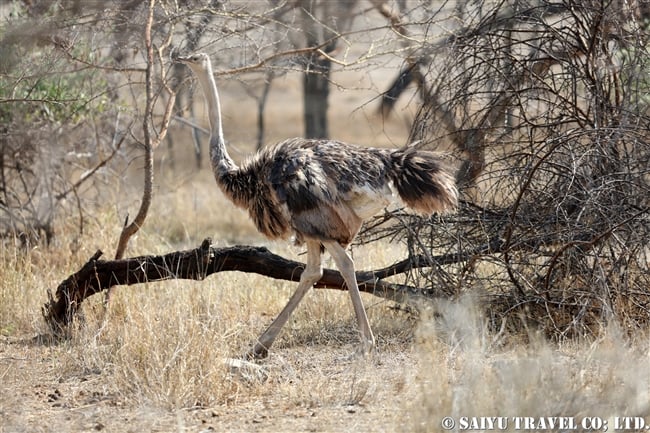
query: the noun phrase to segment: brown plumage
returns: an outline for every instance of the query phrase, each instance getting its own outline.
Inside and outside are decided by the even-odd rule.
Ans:
[[[435,153],[409,148],[395,150],[363,148],[332,140],[320,140],[296,138],[286,140],[263,150],[238,167],[228,155],[223,137],[219,98],[209,57],[205,54],[196,54],[189,57],[176,59],[190,66],[201,83],[206,97],[212,130],[210,145],[211,162],[216,181],[223,193],[236,205],[247,209],[258,230],[270,238],[286,238],[293,236],[297,243],[306,243],[308,252],[307,263],[296,292],[276,319],[260,337],[248,356],[257,358],[266,356],[280,330],[304,295],[322,275],[321,247],[329,251],[344,278],[350,293],[362,336],[362,349],[366,353],[375,343],[361,299],[355,277],[353,261],[345,250],[358,232],[364,220],[374,215],[393,201],[401,202],[418,213],[429,215],[435,212],[442,213],[454,209],[457,203],[457,192],[453,177]]]

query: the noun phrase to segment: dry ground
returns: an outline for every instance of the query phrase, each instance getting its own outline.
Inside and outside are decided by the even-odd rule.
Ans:
[[[23,251],[4,246],[0,256],[0,432],[98,431],[115,432],[350,432],[441,431],[442,416],[549,416],[590,417],[643,416],[650,423],[650,357],[647,334],[627,340],[612,326],[600,340],[549,345],[530,335],[531,344],[518,344],[516,339],[490,334],[470,299],[439,306],[435,319],[423,317],[419,321],[374,297],[364,297],[379,348],[370,360],[347,360],[357,341],[356,326],[346,293],[317,290],[308,295],[263,365],[269,377],[265,382],[248,381],[230,373],[222,360],[243,352],[282,307],[295,285],[244,274],[217,274],[202,282],[173,281],[165,283],[118,288],[105,310],[101,294],[85,302],[82,320],[65,341],[52,341],[39,313],[47,293],[101,247],[110,256],[126,211],[133,213],[138,201],[138,170],[102,199],[111,204],[88,221],[83,237],[62,230],[54,246]],[[127,255],[154,254],[197,245],[207,235],[219,245],[238,243],[265,244],[282,255],[299,259],[300,249],[261,240],[244,213],[232,208],[217,192],[209,172],[196,172],[187,161],[172,172],[167,164],[169,155],[159,155],[156,197],[146,225],[132,241]],[[362,105],[377,93],[352,77],[338,76],[366,90],[360,94],[336,93],[332,111],[333,137],[374,145],[403,144],[408,109],[388,122],[373,117],[371,105]],[[244,144],[255,136],[252,118],[237,114],[254,111],[254,106],[245,102],[237,83],[224,83],[226,135],[243,154],[250,149]],[[299,114],[299,100],[295,76],[277,82],[272,93],[276,105],[284,104],[269,128],[273,139],[300,133]],[[377,268],[405,256],[402,247],[383,243],[354,250],[359,268]],[[188,145],[189,132],[183,128],[174,134]],[[361,109],[343,111],[344,106]]]
[[[343,363],[336,358],[348,355],[348,348],[315,347],[286,349],[277,354],[268,364],[271,376],[265,385],[237,386],[237,390],[223,403],[174,408],[162,407],[156,403],[124,394],[119,385],[112,382],[110,371],[97,369],[89,371],[71,369],[62,361],[61,348],[35,341],[4,340],[1,347],[2,371],[2,432],[97,431],[121,432],[224,431],[240,432],[331,431],[395,431],[404,415],[401,411],[401,400],[406,394],[408,373],[401,370],[414,368],[409,353],[384,353],[368,364]]]

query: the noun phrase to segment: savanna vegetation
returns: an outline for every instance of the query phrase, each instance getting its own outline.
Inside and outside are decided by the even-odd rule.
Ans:
[[[599,418],[612,430],[621,417],[640,417],[650,426],[650,248],[650,153],[647,49],[649,10],[643,2],[593,1],[256,1],[12,1],[0,4],[0,431],[442,431],[444,416],[458,423],[465,417],[507,417],[509,430],[515,430],[514,417],[571,417],[577,430],[587,430],[583,421]],[[358,270],[396,266],[387,283],[407,288],[412,297],[398,304],[381,296],[363,295],[379,346],[368,359],[348,359],[359,338],[347,295],[337,290],[315,289],[301,305],[263,365],[264,380],[231,371],[223,360],[242,354],[282,307],[296,285],[247,273],[223,272],[201,281],[173,280],[113,288],[85,299],[71,323],[60,329],[43,319],[42,308],[51,292],[100,248],[107,259],[158,254],[192,248],[211,236],[215,247],[262,244],[283,257],[303,261],[301,248],[260,238],[245,214],[222,198],[207,167],[204,105],[198,87],[185,67],[171,62],[172,53],[207,52],[213,58],[224,107],[225,133],[232,155],[239,160],[264,145],[291,136],[329,137],[366,146],[398,147],[409,144],[444,152],[456,170],[462,205],[454,215],[423,219],[393,207],[366,225],[352,250]],[[538,423],[539,431],[563,430]]]

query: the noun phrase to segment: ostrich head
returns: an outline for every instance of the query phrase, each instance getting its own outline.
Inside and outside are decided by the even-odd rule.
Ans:
[[[204,71],[211,71],[211,64],[209,56],[205,53],[197,53],[186,57],[177,56],[174,60],[177,62],[182,63],[188,66],[195,71],[199,70]]]

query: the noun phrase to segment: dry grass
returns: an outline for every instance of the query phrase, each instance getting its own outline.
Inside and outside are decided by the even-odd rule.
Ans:
[[[104,308],[102,295],[89,299],[82,309],[83,320],[78,322],[67,341],[49,341],[39,310],[47,289],[85,260],[86,251],[62,262],[62,249],[4,252],[2,276],[3,280],[0,354],[2,389],[0,400],[3,431],[80,431],[105,428],[109,431],[190,431],[204,424],[219,431],[271,431],[288,429],[300,431],[316,420],[327,430],[347,430],[343,416],[367,426],[380,410],[384,418],[391,409],[383,404],[396,389],[404,389],[404,376],[400,366],[407,363],[411,323],[408,318],[386,309],[386,303],[367,297],[371,321],[380,338],[381,353],[371,363],[343,361],[354,349],[358,337],[348,297],[344,292],[312,291],[279,340],[266,367],[270,378],[264,383],[246,382],[229,373],[222,360],[243,352],[283,305],[294,285],[245,274],[218,274],[203,282],[182,281],[118,288],[112,295],[109,309]],[[134,251],[160,249],[159,235],[144,230],[134,242]],[[384,250],[376,249],[369,260],[390,261]],[[276,245],[271,248],[288,256],[297,253]]]
[[[83,308],[83,317],[66,341],[48,341],[39,310],[46,288],[52,288],[92,253],[91,247],[78,248],[72,253],[64,238],[57,247],[27,251],[2,249],[0,277],[3,282],[0,303],[0,367],[2,432],[64,431],[394,431],[439,432],[442,417],[503,416],[555,416],[582,417],[650,416],[650,373],[647,335],[631,342],[615,329],[608,329],[598,341],[565,343],[555,347],[532,335],[526,345],[507,335],[492,335],[472,300],[437,305],[436,314],[420,320],[416,331],[412,319],[377,298],[365,297],[371,321],[379,340],[379,350],[370,360],[345,361],[357,342],[356,326],[346,293],[318,290],[311,292],[283,333],[265,365],[270,378],[264,383],[248,382],[230,374],[222,359],[242,353],[283,305],[295,285],[246,274],[216,274],[204,282],[181,281],[117,288],[106,311],[101,296],[92,297]],[[194,219],[199,227],[216,210],[187,206],[193,197],[181,188],[173,200],[188,213],[183,223],[157,215],[132,244],[134,253],[168,250],[179,227]],[[354,251],[361,268],[380,266],[402,257],[404,252],[392,245],[372,245]],[[90,234],[101,233],[102,221],[97,221],[78,245],[111,245],[112,232],[102,239]],[[296,256],[300,251],[278,243],[270,248],[288,256]],[[194,234],[180,240],[191,244]]]
[[[635,341],[628,340],[620,329],[612,327],[603,331],[601,336],[597,341],[567,342],[559,346],[548,343],[536,335],[527,335],[528,344],[512,341],[504,345],[503,335],[489,334],[485,322],[470,298],[440,306],[437,320],[425,321],[418,331],[418,342],[421,365],[435,365],[436,369],[422,370],[417,377],[418,396],[414,405],[412,431],[423,432],[435,431],[441,424],[443,417],[450,416],[458,423],[462,417],[508,417],[508,431],[518,431],[513,417],[534,417],[537,428],[541,417],[571,417],[579,431],[583,431],[582,422],[587,417],[600,417],[613,429],[615,417],[642,416],[650,426],[650,356],[648,336],[641,336]],[[539,428],[543,431],[558,431],[558,428]]]
[[[630,342],[614,329],[608,329],[598,341],[565,343],[558,348],[530,335],[527,345],[507,336],[490,334],[479,311],[469,299],[438,305],[434,318],[422,319],[414,332],[412,320],[383,302],[367,296],[371,322],[380,342],[378,351],[370,360],[344,361],[354,349],[358,335],[346,294],[322,289],[309,294],[264,364],[270,377],[265,383],[248,382],[230,374],[221,360],[242,352],[282,306],[294,285],[243,274],[218,274],[203,282],[172,281],[167,283],[118,288],[105,312],[101,296],[94,296],[83,308],[83,318],[66,341],[48,341],[39,311],[46,287],[54,287],[57,281],[83,261],[83,253],[65,260],[60,250],[35,250],[27,253],[3,251],[0,362],[2,432],[41,431],[316,431],[440,431],[441,417],[504,416],[556,416],[583,417],[650,416],[650,373],[647,335]],[[390,248],[369,248],[369,258],[359,259],[364,267],[395,259],[398,253],[386,253]],[[144,233],[138,242],[140,249],[156,248],[152,233]]]

